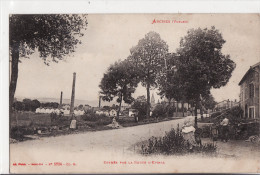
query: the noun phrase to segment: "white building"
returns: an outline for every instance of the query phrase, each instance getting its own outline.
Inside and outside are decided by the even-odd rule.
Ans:
[[[135,109],[129,109],[129,117],[135,117],[133,116],[137,115],[138,111]]]
[[[41,113],[41,108],[37,108],[36,111],[36,113]]]
[[[60,110],[57,108],[53,111],[57,114],[60,114]]]
[[[113,110],[110,110],[109,115],[110,117],[114,117],[117,116],[117,111],[115,109],[111,109]]]

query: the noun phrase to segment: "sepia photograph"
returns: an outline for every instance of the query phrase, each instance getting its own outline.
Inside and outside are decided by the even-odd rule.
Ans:
[[[170,13],[164,14],[122,14],[9,14],[9,137],[10,173],[260,173],[260,15],[256,13],[246,14],[191,14]]]

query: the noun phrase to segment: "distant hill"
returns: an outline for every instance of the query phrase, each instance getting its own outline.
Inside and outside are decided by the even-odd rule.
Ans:
[[[93,107],[98,107],[98,100],[94,101],[96,100],[83,100],[75,99],[75,105],[77,106],[81,104],[84,105],[88,104],[89,105]],[[51,102],[55,102],[59,103],[60,101],[60,99],[56,98],[28,98],[32,100],[35,99],[36,99],[42,103]],[[112,102],[106,102],[102,101],[101,105],[104,106],[110,106],[117,103]],[[70,104],[71,100],[69,99],[63,99],[63,104]],[[22,101],[25,97],[17,97],[15,98],[19,101]]]

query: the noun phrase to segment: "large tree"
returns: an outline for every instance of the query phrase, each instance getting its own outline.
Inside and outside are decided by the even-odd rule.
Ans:
[[[63,59],[65,55],[75,51],[75,46],[79,43],[81,43],[78,37],[83,36],[82,29],[86,29],[87,24],[86,15],[64,15],[52,14],[50,15],[10,15],[9,22],[9,38],[11,62],[11,77],[9,89],[9,107],[11,111],[16,89],[17,82],[18,76],[18,67],[21,57],[27,57],[36,51],[38,51],[40,56],[43,60],[48,66],[50,61],[57,62]]]
[[[144,119],[142,118],[145,117],[147,106],[146,100],[147,101],[145,96],[143,95],[144,96],[139,96],[136,98],[131,106],[132,108],[138,111],[138,115],[140,119]]]
[[[164,59],[166,56],[168,52],[168,46],[164,40],[162,40],[159,34],[155,32],[148,32],[143,39],[139,40],[138,44],[130,50],[131,55],[130,55],[129,59],[133,61],[137,68],[139,76],[140,76],[140,80],[143,86],[146,87],[147,95],[147,106],[146,117],[148,118],[150,115],[150,89],[153,87],[157,87],[157,79],[158,75],[161,70],[163,65],[164,65]]]
[[[129,60],[123,60],[125,61],[120,61],[116,62],[108,68],[107,72],[104,75],[99,86],[101,90],[100,95],[101,93],[102,99],[102,100],[111,102],[114,98],[118,98],[116,100],[119,104],[117,113],[117,117],[119,117],[119,114],[121,109],[122,101],[129,104],[133,102],[134,98],[132,96],[138,84],[138,76],[132,64]]]
[[[171,103],[172,100],[175,100],[177,102],[176,109],[176,113],[178,109],[178,102],[185,100],[183,85],[180,78],[177,73],[177,69],[176,65],[178,60],[176,54],[174,53],[168,53],[165,60],[165,66],[162,70],[158,78],[159,95],[163,98],[165,96],[168,101],[167,112],[167,116],[168,116]]]
[[[195,114],[197,117],[197,109],[200,108],[201,110],[201,100],[205,97],[209,95],[212,88],[219,88],[227,84],[236,65],[231,59],[229,55],[224,55],[222,52],[222,48],[225,42],[221,34],[214,26],[209,29],[205,28],[205,29],[198,28],[189,30],[186,36],[181,39],[180,43],[180,47],[177,51],[178,57],[177,72],[181,79],[185,92],[187,99],[195,102]]]

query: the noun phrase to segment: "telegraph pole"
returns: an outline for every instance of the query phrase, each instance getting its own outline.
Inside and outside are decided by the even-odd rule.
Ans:
[[[76,78],[76,74],[74,71],[73,76],[72,91],[71,98],[70,113],[71,114],[75,113],[74,112],[74,108],[75,94],[75,86]]]

